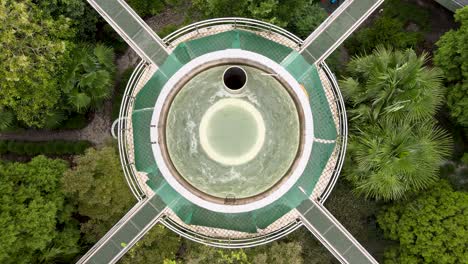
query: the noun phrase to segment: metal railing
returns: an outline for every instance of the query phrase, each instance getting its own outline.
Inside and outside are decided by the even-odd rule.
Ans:
[[[318,38],[324,34],[329,34],[325,31],[341,16],[350,16],[347,10],[354,2],[359,3],[360,0],[346,0],[316,29],[304,40],[302,47],[300,51],[301,54],[305,52],[308,53],[307,48]],[[315,64],[318,65],[321,63],[342,43],[375,11],[385,0],[374,0],[375,2],[364,13],[364,14],[357,18],[357,20],[331,45],[328,48],[320,57],[316,58]]]
[[[269,233],[260,236],[256,236],[248,238],[233,238],[229,239],[207,236],[193,231],[187,228],[168,217],[163,217],[160,222],[169,229],[181,236],[190,240],[206,245],[214,247],[235,249],[238,248],[245,248],[257,246],[269,243],[289,234],[294,231],[298,228],[304,224],[298,219],[297,219],[282,227]]]
[[[113,28],[129,45],[135,52],[145,60],[150,63],[151,62],[156,63],[151,56],[155,54],[147,54],[143,46],[138,45],[134,39],[135,36],[128,35],[118,22],[115,21],[109,13],[109,12],[114,10],[109,10],[109,5],[103,5],[104,1],[88,0],[87,1]],[[169,51],[162,41],[134,10],[123,0],[114,0],[115,6],[119,5],[122,9],[121,11],[128,12],[131,18],[137,23],[140,28],[139,33],[143,32],[147,32],[154,44],[156,44],[161,48],[161,52],[167,57]],[[104,0],[109,1],[111,0]]]
[[[142,60],[136,67],[129,80],[125,89],[120,108],[119,116],[117,136],[120,159],[125,178],[129,186],[131,191],[138,201],[140,201],[144,199],[146,195],[139,183],[136,169],[133,162],[128,155],[129,151],[127,139],[127,132],[131,131],[131,116],[134,97],[133,95],[137,85],[140,81],[148,65]]]
[[[102,248],[102,247],[125,223],[149,201],[149,199],[145,199],[141,201],[140,201],[136,204],[109,230],[107,232],[99,241],[94,244],[92,248],[88,250],[86,254],[81,257],[77,264],[87,263],[90,258],[100,249]]]
[[[324,216],[332,223],[333,227],[337,229],[351,242],[352,246],[349,247],[348,250],[353,246],[361,252],[364,258],[362,262],[357,263],[366,263],[379,264],[374,258],[349,232],[323,205],[317,201],[309,199],[312,205],[317,208],[323,216]],[[331,252],[341,263],[346,264],[351,264],[345,256],[346,250],[344,254],[338,251],[336,247],[325,237],[325,233],[320,232],[314,225],[310,223],[306,216],[307,212],[301,214],[301,221],[306,228]],[[312,207],[307,210],[308,211],[312,209]]]
[[[295,43],[300,47],[304,41],[292,33],[282,28],[272,24],[265,22],[253,19],[237,17],[227,17],[225,18],[219,18],[206,20],[194,23],[177,30],[164,38],[162,40],[165,44],[170,46],[173,43],[179,38],[190,33],[194,32],[198,32],[202,29],[209,28],[222,25],[226,26],[231,26],[235,28],[243,29],[268,33],[274,33],[282,36]]]
[[[328,66],[325,62],[321,62],[319,66],[325,73],[325,74],[330,81],[335,99],[334,102],[336,103],[338,114],[338,135],[337,142],[338,152],[337,163],[335,164],[331,178],[323,192],[318,198],[318,201],[323,204],[326,200],[330,194],[334,187],[337,181],[344,163],[347,146],[348,129],[347,116],[344,100],[340,91],[338,83],[335,76]]]

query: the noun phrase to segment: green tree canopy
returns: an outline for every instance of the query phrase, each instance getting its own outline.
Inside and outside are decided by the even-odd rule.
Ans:
[[[444,90],[442,84],[442,72],[435,68],[429,68],[425,66],[428,58],[426,54],[419,56],[411,49],[403,51],[394,51],[380,47],[371,54],[366,56],[356,57],[347,65],[348,77],[341,81],[340,85],[345,96],[352,105],[350,112],[351,118],[360,121],[373,123],[382,118],[388,118],[392,120],[400,120],[406,118],[412,120],[420,120],[432,117],[440,106],[444,97]]]
[[[42,11],[30,0],[15,1],[9,0],[0,0],[0,45],[2,52],[0,52],[0,80],[2,80],[0,91],[0,105],[5,106],[14,111],[18,119],[30,126],[42,126],[46,117],[56,108],[60,98],[59,80],[54,76],[62,71],[63,58],[70,43],[66,41],[74,36],[74,32],[70,26],[72,21],[62,16],[54,19]]]
[[[64,173],[63,182],[64,190],[76,203],[78,207],[78,213],[89,218],[81,227],[86,242],[93,243],[100,239],[130,208],[136,201],[125,182],[118,155],[113,147],[104,147],[98,150],[92,148],[88,149],[84,156],[78,156],[74,159],[75,167],[69,170]]]
[[[151,15],[155,15],[163,10],[166,1],[162,0],[126,0],[126,1],[135,11],[137,13],[142,17],[146,17]]]
[[[353,183],[357,192],[371,198],[390,200],[400,199],[406,195],[424,189],[437,180],[439,166],[450,153],[451,141],[445,132],[435,127],[433,117],[443,100],[443,92],[441,71],[424,66],[428,57],[424,54],[418,57],[413,50],[395,51],[379,48],[369,55],[355,58],[347,65],[349,76],[340,82],[343,93],[351,107],[348,108],[351,129],[347,159],[347,166],[343,169],[347,179]]]
[[[439,167],[443,160],[451,153],[451,141],[445,132],[435,127],[432,122],[419,123],[414,125],[407,121],[393,122],[386,121],[381,123],[366,127],[359,132],[351,136],[349,148],[351,154],[349,160],[350,165],[345,176],[355,185],[357,192],[369,198],[388,200],[395,200],[403,198],[407,194],[425,189],[437,181]]]
[[[74,208],[66,202],[65,197],[60,187],[60,179],[67,166],[64,161],[47,159],[43,156],[38,156],[28,163],[0,163],[0,222],[2,229],[0,236],[2,243],[0,250],[0,263],[49,263],[60,260],[64,261],[78,252],[79,229],[77,223],[70,218]]]
[[[235,1],[227,0],[193,0],[193,6],[203,14],[206,18],[235,16],[252,18],[269,22],[282,27],[286,27],[298,31],[294,32],[303,36],[310,34],[315,27],[319,24],[318,20],[324,17],[324,11],[320,12],[317,6],[306,0],[239,0]],[[307,34],[304,31],[309,29],[312,30]],[[317,18],[311,17],[317,14]]]
[[[100,17],[98,13],[86,1],[80,0],[35,0],[34,3],[36,3],[43,12],[45,12],[54,18],[59,18],[62,16],[69,18],[73,28],[76,30],[76,39],[80,41],[87,41],[94,42],[97,29],[96,25]]]
[[[96,108],[100,106],[103,100],[110,97],[113,83],[113,75],[115,71],[114,58],[114,53],[112,49],[98,43],[96,46],[82,45],[77,46],[71,53],[68,61],[66,65],[67,70],[64,76],[64,83],[62,90],[75,112],[82,112],[86,110],[90,107]]]
[[[415,199],[389,206],[378,215],[378,223],[384,232],[385,236],[400,243],[397,249],[392,250],[386,253],[386,263],[406,263],[410,264],[423,263],[465,263],[468,258],[468,248],[466,244],[468,240],[468,193],[453,191],[450,186],[446,181],[439,181],[434,187]]]
[[[461,24],[460,28],[456,30],[451,30],[443,35],[436,44],[439,48],[436,50],[434,58],[434,63],[443,70],[448,85],[447,104],[451,111],[451,115],[462,125],[468,127],[468,7],[465,7],[458,10],[455,15],[455,20]]]
[[[165,261],[175,260],[177,251],[179,250],[181,243],[181,238],[170,230],[159,224],[153,227],[149,232],[145,234],[143,238],[124,255],[120,262],[123,264],[135,264],[158,263],[162,263]]]

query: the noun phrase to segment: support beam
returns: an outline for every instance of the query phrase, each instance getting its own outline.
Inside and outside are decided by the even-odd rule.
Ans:
[[[434,0],[437,2],[441,5],[453,12],[454,12],[458,9],[468,5],[468,0]]]
[[[326,59],[351,33],[368,17],[373,13],[384,0],[347,0],[318,27],[304,42],[300,52],[309,63],[318,65]]]
[[[129,45],[140,56],[146,61],[160,66],[170,54],[166,46],[163,42],[153,31],[128,5],[124,0],[88,0],[89,4],[106,20]]]
[[[379,264],[359,243],[333,216],[323,205],[316,201],[308,199],[307,198],[297,209],[301,215],[301,220],[305,227],[311,231],[315,236],[341,263],[348,264]]]
[[[159,221],[165,210],[166,206],[162,200],[156,195],[141,201],[137,204],[101,239],[76,263],[79,264],[102,264],[115,263],[145,234]]]

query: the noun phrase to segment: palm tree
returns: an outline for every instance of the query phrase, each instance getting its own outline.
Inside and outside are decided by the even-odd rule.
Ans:
[[[112,76],[115,72],[114,57],[114,53],[112,49],[98,43],[94,48],[88,45],[81,45],[74,50],[71,54],[70,62],[67,73],[65,74],[63,92],[67,95],[69,103],[73,106],[75,112],[83,112],[87,110],[91,107],[97,108],[101,104],[102,100],[107,98],[111,95],[112,81]]]
[[[352,120],[374,123],[383,117],[393,120],[399,120],[406,117],[411,121],[422,120],[433,116],[441,105],[444,95],[444,89],[442,85],[442,72],[438,69],[425,67],[428,58],[426,53],[418,57],[414,51],[410,49],[403,51],[394,51],[380,47],[370,55],[353,58],[346,68],[350,77],[341,80],[341,87],[345,96],[352,106],[350,113]]]
[[[12,111],[0,108],[0,131],[5,130],[11,127],[13,124],[15,117]]]
[[[432,120],[414,123],[407,120],[395,121],[388,120],[378,124],[370,125],[350,137],[349,149],[351,166],[345,168],[346,176],[355,186],[357,192],[369,198],[388,200],[395,200],[403,198],[406,194],[418,191],[426,188],[438,180],[438,170],[443,161],[451,153],[451,139],[443,130],[436,128]]]

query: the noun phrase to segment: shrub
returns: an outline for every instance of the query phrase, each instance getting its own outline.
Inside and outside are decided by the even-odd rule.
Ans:
[[[40,154],[53,155],[72,155],[83,154],[87,148],[91,147],[93,145],[88,141],[62,141],[62,140],[42,142],[38,142],[6,140],[7,141],[0,141],[0,154],[4,154],[9,153],[20,155],[35,156]]]
[[[328,15],[324,8],[322,8],[319,4],[315,3],[311,3],[306,6],[298,10],[296,16],[295,14],[290,24],[289,29],[300,37],[305,38],[311,34],[327,17]]]
[[[164,6],[164,1],[160,0],[126,0],[126,1],[135,11],[137,13],[142,17],[147,17],[152,15],[156,15],[157,13],[162,11],[165,5]]]
[[[468,227],[467,215],[468,205],[468,193],[453,191],[449,184],[444,181],[440,181],[435,184],[433,188],[421,195],[404,203],[395,204],[387,208],[378,215],[378,223],[383,230],[386,237],[399,241],[399,246],[386,254],[386,263],[466,263],[468,252],[466,245],[468,238],[468,234],[466,231]]]
[[[468,43],[468,6],[457,11],[454,19],[462,25],[458,30],[452,30],[444,34],[436,44],[440,48],[435,52],[434,63],[443,70],[448,88],[447,104],[451,112],[452,117],[456,119],[458,123],[468,128]]]
[[[175,31],[179,28],[178,26],[173,24],[170,24],[164,27],[160,30],[159,29],[158,35],[162,38],[163,38]]]
[[[344,43],[350,54],[361,54],[368,53],[380,45],[387,47],[392,47],[396,49],[402,49],[414,47],[422,40],[423,36],[421,32],[405,32],[404,25],[400,20],[383,16],[377,19],[371,27],[365,28],[357,32]]]
[[[62,129],[73,130],[77,129],[81,129],[85,128],[88,124],[88,119],[87,119],[85,114],[75,114],[65,121],[61,127]]]

